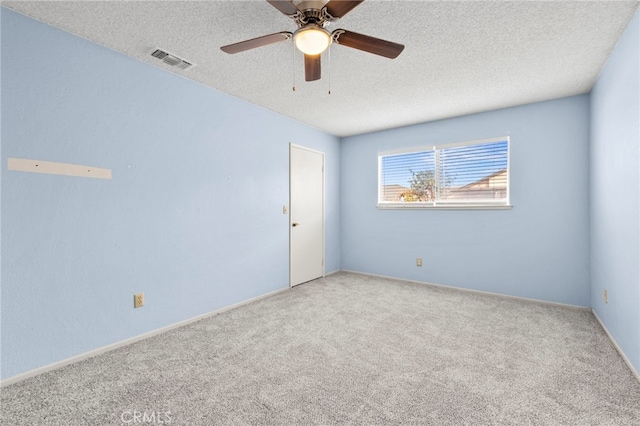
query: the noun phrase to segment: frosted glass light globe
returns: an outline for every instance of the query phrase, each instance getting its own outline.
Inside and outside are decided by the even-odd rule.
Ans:
[[[327,49],[331,42],[331,36],[328,31],[318,26],[303,27],[297,30],[294,34],[294,42],[297,48],[304,53],[310,55],[316,55],[321,53]]]

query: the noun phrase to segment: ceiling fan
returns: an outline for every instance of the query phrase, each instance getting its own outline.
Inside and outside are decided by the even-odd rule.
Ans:
[[[265,0],[282,13],[294,20],[298,28],[295,32],[284,31],[247,40],[221,47],[222,51],[232,54],[292,39],[296,47],[304,53],[305,75],[305,81],[313,81],[321,78],[321,53],[325,51],[332,42],[341,45],[364,51],[392,59],[396,58],[405,49],[403,45],[342,29],[337,29],[330,33],[326,28],[329,24],[338,20],[365,0]]]

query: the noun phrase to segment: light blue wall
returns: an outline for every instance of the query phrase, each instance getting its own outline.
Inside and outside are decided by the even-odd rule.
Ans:
[[[588,145],[589,98],[585,95],[346,138],[341,145],[342,265],[343,269],[582,306],[590,306],[589,284]],[[511,136],[511,192],[512,210],[377,210],[377,156],[380,151],[488,138]],[[416,257],[423,257],[424,267],[415,267]]]
[[[640,371],[640,245],[639,68],[638,15],[632,21],[590,96],[580,96],[347,138],[342,141],[291,120],[129,58],[2,8],[1,223],[1,341],[2,379],[288,286],[288,219],[281,210],[288,202],[288,145],[289,141],[326,152],[327,271],[345,269],[584,306],[591,305],[635,366]],[[512,211],[400,211],[376,209],[377,152],[385,150],[508,135],[512,142]],[[92,165],[114,170],[110,181],[8,172],[5,164],[10,156]],[[133,292],[145,292],[147,306],[137,310],[131,309]],[[602,289],[609,289],[609,305],[602,304]],[[591,132],[591,180],[589,176],[589,128]],[[422,269],[415,266],[416,256],[425,259]]]
[[[268,111],[132,59],[10,11],[2,9],[2,258],[1,323],[2,379],[264,294],[288,287],[288,216],[282,214],[282,206],[288,204],[288,147],[291,142],[326,152],[326,272],[340,269],[339,139]],[[99,180],[6,171],[9,156],[88,165],[113,169],[113,180]],[[145,292],[146,306],[134,311],[132,299],[135,292]]]
[[[637,12],[608,61],[591,93],[591,247],[592,307],[636,369],[640,373],[640,172],[640,39],[639,12]],[[608,305],[603,302],[603,289],[608,289]]]

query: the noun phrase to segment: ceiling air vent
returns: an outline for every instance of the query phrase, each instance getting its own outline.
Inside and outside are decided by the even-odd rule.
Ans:
[[[166,64],[170,65],[170,66],[179,68],[183,70],[187,70],[191,68],[196,65],[189,62],[167,52],[160,49],[155,49],[150,55],[161,60]]]

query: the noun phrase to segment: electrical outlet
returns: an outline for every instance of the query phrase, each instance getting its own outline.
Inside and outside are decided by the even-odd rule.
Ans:
[[[604,289],[603,294],[603,298],[606,305],[608,302],[608,294],[607,289]]]
[[[416,258],[416,266],[421,267],[422,267],[422,258]]]
[[[143,306],[144,306],[144,293],[139,293],[134,295],[134,308],[139,308]]]
[[[286,215],[288,211],[286,204],[284,207],[283,205],[283,214],[284,214]]]

